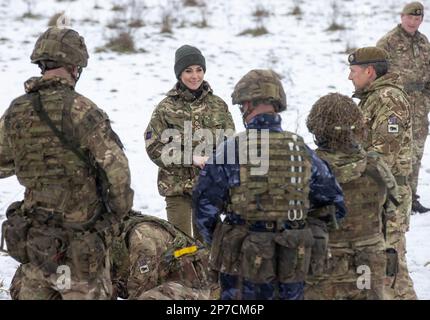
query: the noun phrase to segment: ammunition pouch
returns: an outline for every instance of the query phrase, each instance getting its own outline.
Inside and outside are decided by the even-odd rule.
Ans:
[[[215,231],[211,248],[210,261],[210,267],[211,269],[232,275],[238,275],[240,272],[240,258],[242,245],[244,240],[248,233],[248,228],[243,225],[233,225],[221,223],[218,223]]]
[[[314,242],[311,249],[311,253],[309,273],[310,275],[319,276],[325,273],[327,263],[328,253],[328,249],[329,235],[326,223],[320,220],[320,219],[308,217],[309,228],[311,229],[313,236]]]
[[[269,283],[276,279],[275,243],[274,240],[276,234],[269,232],[249,232],[248,236],[244,239],[241,251],[242,257],[241,266],[242,276],[248,280],[257,283]]]
[[[73,239],[71,240],[68,248],[66,254],[67,259],[74,268],[73,272],[80,278],[90,279],[94,279],[105,264],[106,253],[106,246],[102,237],[96,232],[85,232],[81,233],[75,234]]]
[[[183,284],[188,287],[199,289],[209,288],[211,280],[208,275],[208,263],[209,257],[207,249],[198,249],[197,251],[191,254],[186,254],[178,258],[176,258],[177,262],[177,269],[180,273],[181,279]]]
[[[4,237],[7,246],[7,250],[10,256],[19,262],[23,264],[29,262],[29,258],[27,254],[26,245],[28,231],[31,225],[30,219],[26,216],[24,212],[21,208],[22,201],[14,202],[7,208],[6,213],[7,220],[4,221],[2,225],[2,237]]]
[[[278,280],[283,283],[291,283],[304,281],[309,271],[311,252],[314,241],[311,230],[308,228],[303,229],[287,229],[280,233],[276,234],[274,241],[279,245],[278,250],[277,273]]]
[[[59,266],[66,264],[66,258],[65,256],[69,241],[69,236],[65,230],[61,228],[42,226],[38,226],[36,227],[31,227],[28,232],[27,241],[27,251],[29,262],[40,269],[45,273],[51,274],[56,273]]]
[[[387,249],[386,250],[386,261],[387,259],[386,268],[386,275],[390,277],[393,277],[397,275],[399,268],[399,264],[397,251],[393,248],[389,248]]]

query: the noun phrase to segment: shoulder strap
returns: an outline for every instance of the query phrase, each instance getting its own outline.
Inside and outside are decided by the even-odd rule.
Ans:
[[[46,123],[53,132],[64,146],[74,153],[77,157],[91,168],[93,168],[93,166],[88,158],[79,148],[79,144],[74,141],[67,139],[63,132],[58,129],[53,122],[43,107],[41,100],[40,93],[36,92],[31,94],[32,105],[34,110],[42,121]]]
[[[99,195],[107,212],[112,214],[112,211],[108,203],[107,195],[109,187],[109,182],[106,173],[96,162],[92,162],[88,156],[81,150],[78,142],[67,138],[62,131],[57,128],[43,107],[39,91],[34,93],[30,94],[33,108],[41,120],[46,123],[53,132],[58,138],[63,145],[71,151],[82,161],[86,164],[95,175],[96,179],[96,183]],[[73,103],[73,99],[68,99],[69,104]]]

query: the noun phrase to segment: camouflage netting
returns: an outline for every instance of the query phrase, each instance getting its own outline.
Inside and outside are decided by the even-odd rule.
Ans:
[[[347,151],[359,144],[364,140],[366,132],[364,120],[362,113],[356,104],[350,97],[337,93],[330,93],[317,100],[314,104],[307,119],[307,126],[310,132],[314,134],[316,142],[318,146],[335,150]]]

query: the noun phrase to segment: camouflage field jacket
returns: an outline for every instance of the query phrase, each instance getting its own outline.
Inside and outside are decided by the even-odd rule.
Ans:
[[[411,124],[410,105],[405,92],[396,84],[398,80],[398,75],[394,74],[387,74],[373,81],[368,87],[361,91],[354,94],[353,97],[361,99],[359,106],[363,112],[368,129],[368,136],[364,146],[367,151],[375,151],[380,154],[391,170],[394,176],[408,176],[412,170],[412,131]]]
[[[192,154],[203,155],[196,151],[206,148],[209,153],[205,155],[210,156],[217,145],[222,142],[224,136],[234,133],[234,124],[227,105],[222,99],[215,95],[207,82],[203,82],[201,95],[197,98],[189,91],[180,89],[180,82],[168,92],[166,97],[156,106],[145,133],[146,150],[151,160],[159,167],[158,176],[158,187],[160,195],[169,196],[191,194],[195,179],[199,175],[199,170],[192,166]],[[169,161],[165,161],[168,154],[172,154]]]

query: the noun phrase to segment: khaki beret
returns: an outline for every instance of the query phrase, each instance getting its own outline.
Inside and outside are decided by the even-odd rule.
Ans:
[[[406,4],[402,11],[402,14],[408,15],[419,16],[423,16],[424,14],[424,7],[422,3],[418,2],[412,2],[407,4]]]
[[[348,61],[350,65],[357,65],[374,63],[379,62],[387,62],[388,56],[387,52],[383,49],[375,47],[363,47],[365,48],[360,48],[356,50],[351,54],[348,57]]]

